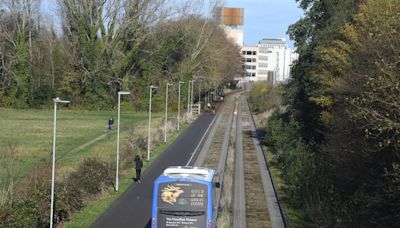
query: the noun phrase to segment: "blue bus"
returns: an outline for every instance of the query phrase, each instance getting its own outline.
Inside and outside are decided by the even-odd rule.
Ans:
[[[167,168],[159,178],[155,180],[154,185],[153,194],[151,228],[157,228],[173,227],[208,228],[213,227],[213,220],[215,212],[213,209],[213,197],[215,197],[215,188],[219,188],[220,186],[216,179],[216,174],[215,170],[211,169],[197,167],[179,166]]]

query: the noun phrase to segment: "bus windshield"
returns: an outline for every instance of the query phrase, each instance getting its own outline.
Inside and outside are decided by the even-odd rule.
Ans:
[[[208,200],[208,185],[192,182],[167,182],[159,184],[157,200],[157,207],[158,227],[185,227],[189,226],[194,228],[199,227],[206,227],[207,222]]]

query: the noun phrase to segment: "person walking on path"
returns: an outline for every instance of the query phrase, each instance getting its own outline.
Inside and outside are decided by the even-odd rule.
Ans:
[[[113,117],[109,117],[111,118],[108,120],[108,129],[111,130],[113,125],[114,121]]]
[[[140,155],[136,155],[134,159],[136,172],[136,181],[139,183],[141,183],[141,170],[143,165],[143,161],[142,160],[139,156]]]

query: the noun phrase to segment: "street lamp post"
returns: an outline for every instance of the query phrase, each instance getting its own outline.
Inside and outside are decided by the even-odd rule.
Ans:
[[[167,83],[166,86],[165,108],[165,116],[164,133],[164,143],[168,142],[167,141],[167,125],[168,109],[168,87],[172,85],[173,84]]]
[[[215,85],[215,93],[214,100],[217,100],[218,98],[218,86],[216,82]]]
[[[149,121],[148,130],[148,141],[147,156],[147,160],[150,160],[150,155],[151,139],[151,115],[152,111],[151,107],[152,108],[151,104],[153,103],[151,103],[152,97],[152,90],[158,88],[158,87],[151,85],[150,88],[149,105],[149,119],[148,123]]]
[[[198,111],[199,109],[199,113],[200,115],[201,107],[201,83],[198,83],[199,91],[198,89],[199,95],[199,108]]]
[[[184,83],[183,81],[179,81],[178,86],[178,108],[177,123],[177,129],[179,132],[180,128],[180,109],[181,93],[181,84],[185,84]]]
[[[120,99],[121,95],[128,95],[131,93],[129,92],[125,92],[122,91],[118,92],[118,107],[117,132],[117,142],[116,159],[116,182],[115,186],[116,186],[115,190],[118,191],[119,187],[119,147],[120,129]]]
[[[187,112],[189,115],[190,111],[190,96],[191,92],[190,94],[191,86],[192,81],[190,79],[189,81],[188,86],[188,90],[187,105]]]
[[[57,107],[57,103],[62,103],[66,104],[71,102],[70,101],[62,100],[61,101],[58,97],[54,99],[53,98],[54,104],[54,108],[53,127],[53,144],[52,163],[52,173],[51,192],[51,199],[50,224],[50,228],[54,227],[53,226],[54,201],[55,175],[55,156],[56,150],[55,152],[56,146],[56,125]]]
[[[191,90],[190,105],[190,114],[192,114],[193,100],[193,87],[195,80],[191,80]]]

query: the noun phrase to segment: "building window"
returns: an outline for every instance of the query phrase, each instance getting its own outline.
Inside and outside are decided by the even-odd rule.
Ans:
[[[253,55],[257,55],[257,52],[255,51],[252,52]]]
[[[253,63],[257,62],[256,58],[242,58],[242,62],[249,62],[247,63],[255,62]]]
[[[268,77],[272,79],[273,79],[274,75],[274,72],[272,71],[268,71]]]
[[[255,70],[256,68],[256,66],[251,66],[251,69]]]
[[[246,51],[242,51],[242,54],[245,55],[246,55]]]
[[[251,55],[252,53],[252,51],[247,51],[246,53],[247,55]]]
[[[252,75],[250,76],[255,77],[256,75],[256,73],[252,73]]]

